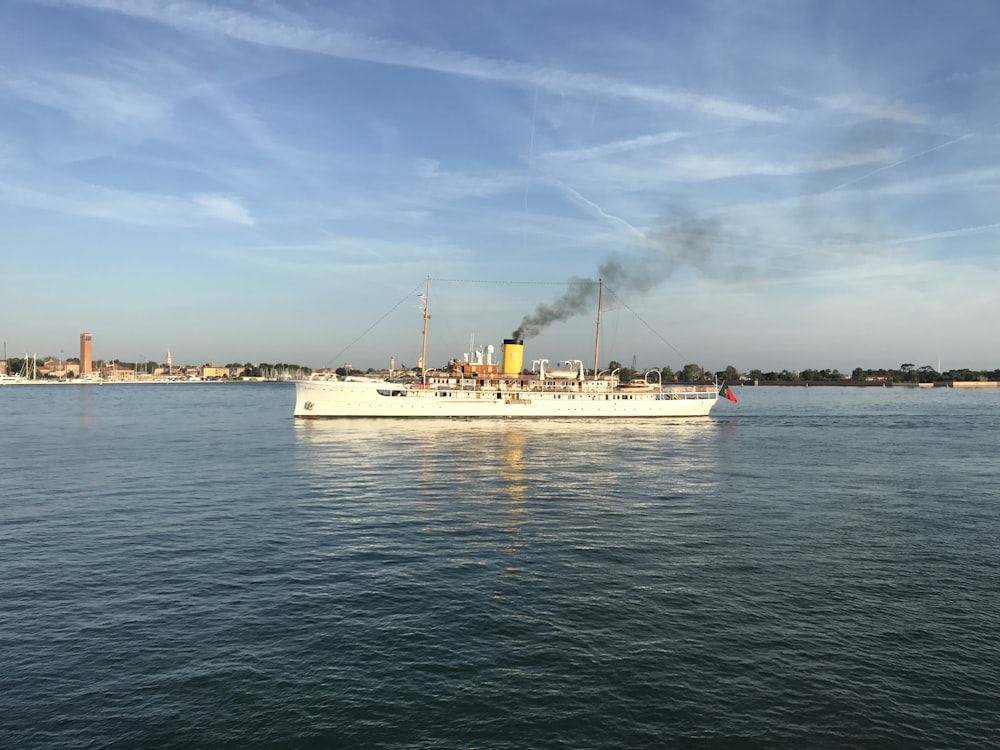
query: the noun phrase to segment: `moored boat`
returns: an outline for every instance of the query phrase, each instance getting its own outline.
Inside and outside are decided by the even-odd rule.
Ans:
[[[707,416],[720,397],[716,384],[665,384],[643,380],[633,384],[621,384],[617,372],[586,374],[582,360],[562,361],[557,368],[547,369],[548,360],[533,360],[531,370],[524,370],[524,345],[522,339],[504,339],[500,363],[492,361],[493,347],[450,361],[444,371],[424,371],[420,383],[403,383],[371,377],[320,375],[296,381],[295,417],[302,419],[364,417],[461,418],[662,418]],[[426,359],[426,346],[430,281],[428,277],[424,308],[423,363]],[[598,312],[598,342],[600,334],[600,316]]]

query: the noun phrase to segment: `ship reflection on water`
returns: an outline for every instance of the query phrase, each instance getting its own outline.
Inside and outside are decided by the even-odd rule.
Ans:
[[[524,453],[527,437],[522,431],[509,431],[504,433],[502,460],[500,464],[500,474],[504,481],[504,487],[513,512],[519,512],[524,509],[519,507],[524,501],[528,487],[524,473]]]
[[[374,462],[391,471],[390,459],[412,462],[418,456],[436,466],[463,473],[477,474],[485,468],[495,469],[507,462],[520,465],[536,456],[560,456],[574,463],[589,457],[601,464],[616,453],[637,449],[655,454],[666,451],[675,456],[686,451],[702,452],[713,443],[719,426],[714,419],[688,419],[674,420],[438,420],[370,419],[295,420],[294,428],[303,468],[313,472],[322,467],[343,465],[344,460]]]
[[[629,483],[640,477],[647,482],[660,475],[669,476],[673,491],[694,490],[708,478],[720,452],[719,438],[724,434],[714,419],[675,420],[587,420],[535,421],[366,419],[298,421],[294,423],[298,465],[307,475],[320,479],[333,498],[346,483],[356,488],[372,480],[378,493],[397,492],[399,503],[415,500],[433,505],[447,501],[453,513],[464,507],[497,506],[501,500],[512,511],[535,498],[564,493],[599,505],[627,496]]]

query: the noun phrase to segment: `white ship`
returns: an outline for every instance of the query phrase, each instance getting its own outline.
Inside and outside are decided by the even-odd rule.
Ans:
[[[565,361],[549,370],[547,360],[533,360],[531,370],[525,370],[523,340],[505,339],[500,362],[493,362],[494,347],[465,355],[462,360],[452,360],[445,371],[429,372],[424,368],[421,382],[403,383],[373,377],[318,375],[296,382],[295,417],[305,419],[361,417],[416,418],[656,418],[705,417],[720,398],[717,385],[662,384],[655,369],[639,382],[620,383],[617,372],[586,374],[582,360]],[[426,361],[426,350],[430,284],[429,276],[423,309],[424,318],[422,363]],[[600,337],[600,304],[598,300],[598,331],[595,346],[595,365]]]

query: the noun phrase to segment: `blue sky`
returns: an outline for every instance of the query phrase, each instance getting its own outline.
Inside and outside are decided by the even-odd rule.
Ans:
[[[76,355],[80,331],[93,332],[95,358],[163,360],[169,346],[176,362],[285,361],[312,366],[414,364],[419,356],[423,281],[432,275],[429,362],[436,365],[479,345],[501,343],[541,303],[551,304],[567,291],[566,282],[609,274],[600,357],[645,366],[697,363],[709,368],[780,369],[920,366],[991,368],[998,366],[997,302],[1000,297],[1000,4],[993,2],[601,2],[594,0],[365,2],[130,0],[6,0],[0,4],[0,242],[3,294],[0,334],[11,354]],[[551,324],[526,342],[526,358],[592,358],[596,299],[580,314]]]

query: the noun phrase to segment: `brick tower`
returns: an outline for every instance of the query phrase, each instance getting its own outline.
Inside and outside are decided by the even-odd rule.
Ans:
[[[80,336],[80,376],[92,374],[92,335],[89,333],[82,333]]]

